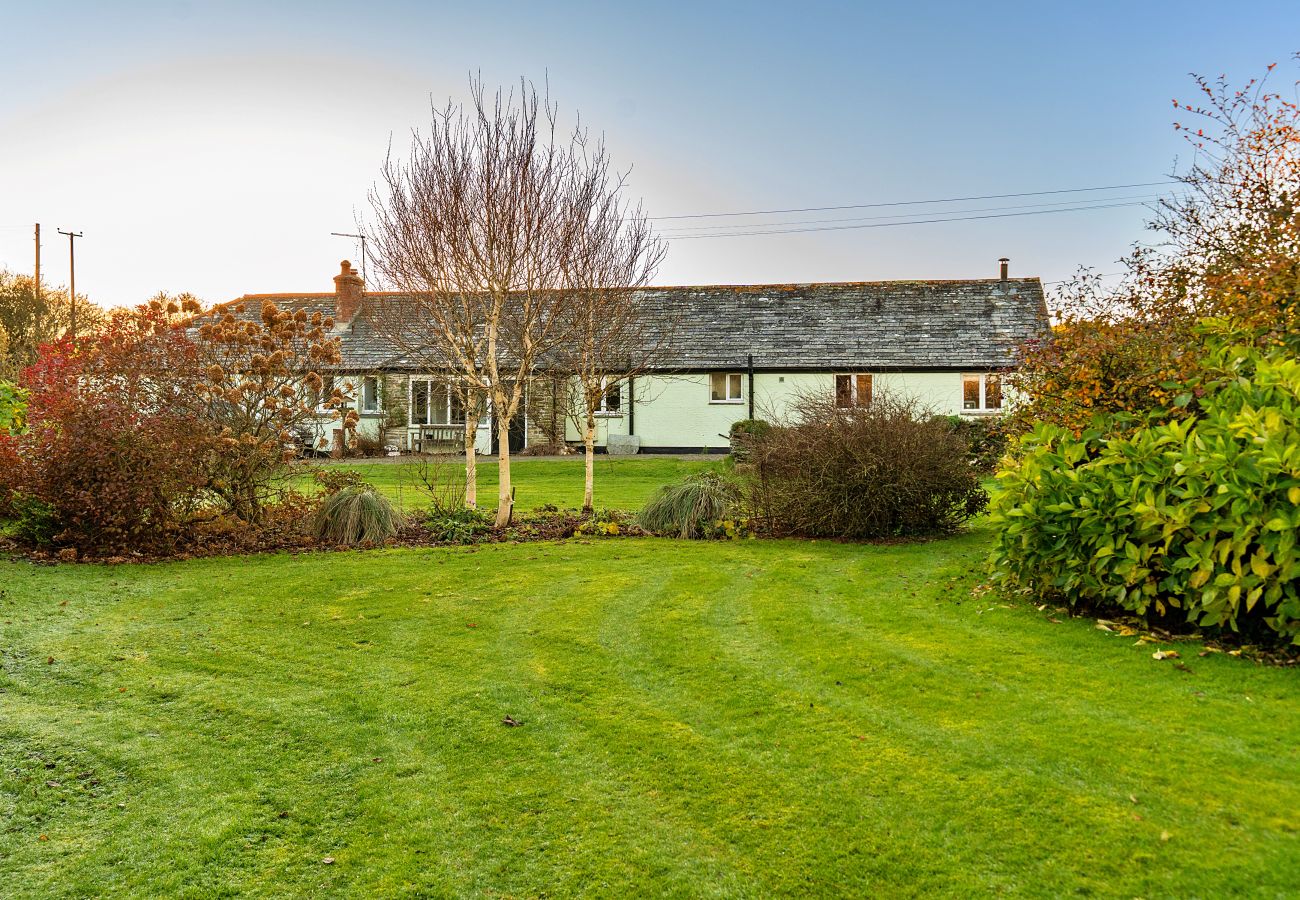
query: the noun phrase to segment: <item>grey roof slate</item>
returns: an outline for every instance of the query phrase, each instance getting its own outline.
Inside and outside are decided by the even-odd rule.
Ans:
[[[1014,365],[1016,349],[1026,341],[1046,335],[1048,320],[1042,283],[1036,278],[906,281],[740,286],[654,287],[636,292],[667,336],[657,362],[665,369],[743,368],[752,354],[754,368],[762,370],[852,369],[856,370],[993,369]],[[412,368],[363,315],[338,330],[344,358],[340,370],[402,370]],[[250,295],[232,303],[244,303],[247,315],[258,315],[262,301],[269,298],[283,308],[334,315],[334,294]]]

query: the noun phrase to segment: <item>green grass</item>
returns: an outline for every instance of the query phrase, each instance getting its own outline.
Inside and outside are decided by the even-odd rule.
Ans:
[[[614,457],[599,455],[595,462],[595,505],[599,508],[638,510],[659,485],[698,472],[718,468],[723,464],[720,457],[681,458],[648,456]],[[518,508],[526,510],[550,504],[563,508],[579,508],[582,503],[584,481],[582,456],[557,459],[516,458],[511,460],[511,474]],[[356,470],[381,493],[408,511],[428,506],[428,494],[418,479],[416,462],[402,459],[394,462],[325,462],[312,465]],[[487,457],[477,461],[479,506],[495,510],[499,483],[496,457]],[[452,457],[441,465],[449,475],[458,475],[463,482],[463,458]],[[313,490],[313,481],[305,475],[298,483],[301,490]]]
[[[672,896],[1078,894],[1150,897],[1293,894],[1300,858],[1300,674],[1182,648],[1190,674],[1086,620],[1050,621],[1048,613],[971,597],[975,569],[987,551],[987,532],[938,543],[887,546],[761,540],[724,544],[643,539],[219,559],[123,567],[0,565],[0,893],[8,897],[136,896],[663,895]]]

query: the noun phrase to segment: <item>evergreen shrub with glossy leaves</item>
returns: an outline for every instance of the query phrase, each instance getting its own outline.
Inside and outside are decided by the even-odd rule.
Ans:
[[[1124,430],[1118,436],[1105,417],[1078,437],[1060,426],[1042,424],[1020,440],[1017,458],[1000,473],[993,518],[999,530],[994,560],[1000,579],[1038,596],[1071,604],[1111,605],[1142,615],[1176,616],[1195,626],[1240,630],[1266,627],[1284,638],[1300,644],[1300,361],[1290,352],[1233,342],[1221,332],[1211,340],[1205,380],[1176,399],[1188,417]]]

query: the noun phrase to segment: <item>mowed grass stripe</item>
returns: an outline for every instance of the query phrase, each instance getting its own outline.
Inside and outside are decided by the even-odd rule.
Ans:
[[[0,880],[22,896],[106,894],[625,894],[674,895],[1068,893],[1136,894],[1286,893],[1299,864],[1295,673],[1186,652],[1192,676],[1150,659],[1150,648],[1022,607],[1007,609],[968,593],[987,540],[980,533],[932,544],[883,547],[760,541],[719,544],[624,540],[216,560],[110,569],[13,565],[5,574],[0,741],[0,812]],[[82,767],[113,776],[97,797],[42,786]],[[55,778],[27,758],[33,751],[58,760]],[[505,713],[525,720],[521,729],[499,724]]]

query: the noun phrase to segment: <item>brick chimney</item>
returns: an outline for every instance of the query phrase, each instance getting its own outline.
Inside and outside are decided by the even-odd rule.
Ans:
[[[360,310],[364,300],[364,282],[348,260],[342,260],[340,273],[334,277],[336,298],[335,303],[335,320],[337,325],[348,325]]]

